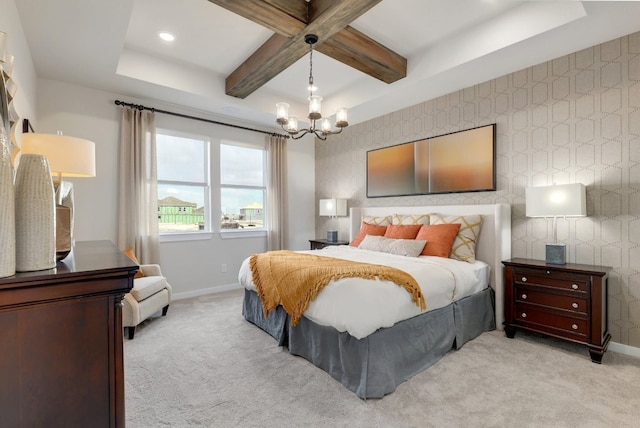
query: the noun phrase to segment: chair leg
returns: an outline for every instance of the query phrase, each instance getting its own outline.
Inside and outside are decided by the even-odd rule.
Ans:
[[[163,307],[162,312],[162,316],[166,316],[169,306],[170,305],[165,305],[167,306]]]
[[[135,332],[136,327],[135,326],[133,327],[129,326],[131,327],[125,327],[125,331],[126,329],[128,332],[128,339],[133,341]]]

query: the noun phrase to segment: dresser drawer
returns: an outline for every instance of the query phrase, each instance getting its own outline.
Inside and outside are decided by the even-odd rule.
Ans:
[[[550,293],[531,287],[527,287],[520,285],[516,285],[514,298],[516,302],[542,305],[547,307],[561,309],[574,312],[578,314],[587,315],[589,308],[589,299],[576,293],[572,295],[554,293]]]
[[[545,332],[574,338],[580,340],[585,340],[589,335],[589,319],[549,311],[526,304],[516,303],[515,308],[515,319],[517,324]]]
[[[517,268],[513,270],[514,283],[539,285],[589,294],[590,290],[590,276],[588,275],[563,272],[556,272],[551,270],[537,269]]]

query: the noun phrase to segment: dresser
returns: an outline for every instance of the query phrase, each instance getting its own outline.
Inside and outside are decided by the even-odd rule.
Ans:
[[[123,297],[133,286],[133,277],[139,267],[108,241],[87,241],[76,243],[71,253],[52,270],[18,273],[14,276],[0,279],[0,412],[2,419],[0,425],[9,427],[125,427],[124,392],[123,339],[121,304]]]
[[[321,249],[327,246],[336,245],[347,245],[350,243],[347,241],[340,241],[342,240],[334,241],[329,241],[325,239],[312,239],[314,240],[309,240],[310,244],[310,249],[312,250],[316,250]]]
[[[607,312],[608,296],[608,274],[611,267],[579,264],[554,265],[537,260],[515,258],[503,262],[505,269],[505,332],[507,337],[513,338],[517,329],[533,331],[588,346],[592,362],[600,363],[611,337],[608,331],[608,316]]]

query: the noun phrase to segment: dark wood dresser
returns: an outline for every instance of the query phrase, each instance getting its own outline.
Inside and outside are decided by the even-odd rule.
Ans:
[[[608,331],[608,315],[607,311],[608,299],[608,273],[611,267],[576,264],[553,265],[537,260],[515,258],[502,262],[505,266],[505,332],[508,338],[514,338],[516,329],[530,330],[588,346],[592,362],[600,363],[611,337]]]
[[[124,392],[123,339],[121,304],[123,297],[133,286],[133,277],[139,267],[108,241],[76,242],[73,252],[53,269],[41,271],[18,273],[14,276],[0,279],[0,411],[3,427],[125,427]]]

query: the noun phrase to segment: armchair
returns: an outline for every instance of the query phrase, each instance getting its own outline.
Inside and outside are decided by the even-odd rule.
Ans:
[[[123,302],[122,319],[124,328],[130,341],[134,338],[136,327],[152,315],[162,310],[162,316],[166,316],[171,300],[171,295],[172,291],[171,287],[161,272],[160,266],[156,264],[144,264],[139,267],[145,275],[134,279],[134,285],[131,291],[124,296]]]

